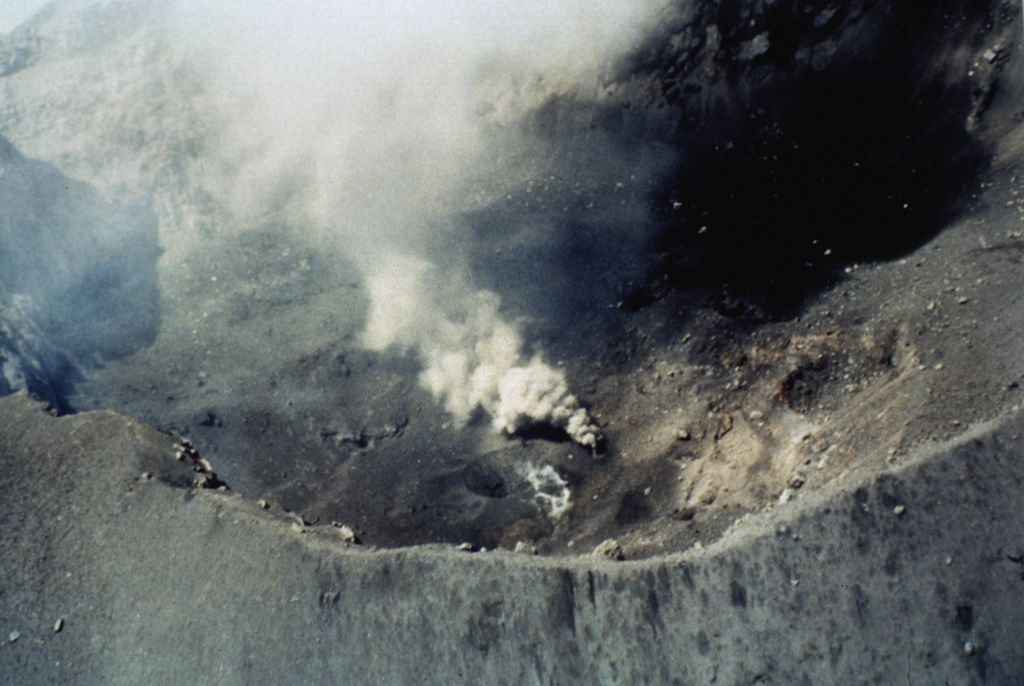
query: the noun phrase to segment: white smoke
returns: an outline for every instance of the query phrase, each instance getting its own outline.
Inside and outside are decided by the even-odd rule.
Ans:
[[[498,382],[498,404],[495,414],[495,426],[511,433],[536,424],[547,424],[564,429],[571,438],[583,446],[596,448],[600,439],[600,429],[592,423],[585,409],[580,407],[575,396],[570,393],[564,373],[549,366],[535,356],[528,365],[512,367],[503,374]]]
[[[218,134],[207,144],[204,183],[214,196],[228,199],[237,218],[259,221],[271,216],[310,231],[323,243],[341,248],[364,272],[371,303],[363,343],[374,351],[395,345],[417,350],[424,365],[421,381],[461,423],[480,407],[489,414],[498,430],[511,433],[542,423],[560,427],[581,445],[596,446],[600,434],[569,389],[565,373],[525,353],[521,330],[501,317],[498,295],[472,288],[473,275],[462,265],[459,212],[504,194],[504,189],[524,180],[512,177],[502,151],[525,149],[511,125],[518,115],[554,93],[597,93],[613,62],[637,43],[665,0],[575,0],[564,2],[541,0],[338,1],[180,0],[175,42],[204,64],[209,84],[200,107]],[[446,279],[438,278],[432,266],[438,253],[445,252]]]
[[[518,330],[500,317],[498,295],[485,291],[478,291],[457,297],[446,306],[433,301],[430,280],[432,267],[416,257],[392,255],[367,279],[372,309],[363,337],[364,345],[373,350],[382,350],[392,345],[417,349],[424,365],[420,380],[460,423],[465,423],[478,408],[489,413],[496,430],[511,434],[540,425],[563,429],[576,443],[596,449],[601,433],[569,390],[564,372],[547,365],[536,355],[528,361],[524,359],[522,337]]]

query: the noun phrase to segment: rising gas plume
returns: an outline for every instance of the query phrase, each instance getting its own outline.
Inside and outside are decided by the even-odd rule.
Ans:
[[[466,260],[468,243],[479,240],[464,219],[466,213],[518,191],[542,170],[571,175],[548,147],[537,145],[517,124],[523,114],[550,98],[568,95],[593,97],[623,54],[638,43],[662,3],[579,0],[572,2],[327,2],[323,0],[283,3],[243,1],[228,4],[182,0],[175,15],[176,45],[206,65],[201,71],[210,80],[202,107],[215,133],[207,143],[204,182],[215,197],[227,198],[241,224],[275,218],[312,234],[318,242],[340,249],[361,268],[370,298],[369,316],[361,341],[373,351],[395,346],[415,351],[422,363],[421,383],[462,423],[483,409],[498,430],[513,433],[537,424],[559,427],[580,444],[595,447],[600,433],[569,389],[566,374],[526,347],[522,325],[505,315],[498,294],[478,288]],[[580,176],[615,176],[616,156],[598,149],[590,157],[603,161],[578,171]],[[530,231],[539,250],[550,248],[548,219],[539,215]]]

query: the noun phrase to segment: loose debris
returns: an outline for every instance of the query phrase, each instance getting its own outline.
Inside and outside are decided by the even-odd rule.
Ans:
[[[625,559],[625,555],[622,547],[620,543],[614,539],[607,539],[594,548],[593,555],[597,557],[606,557],[612,560],[621,561]]]

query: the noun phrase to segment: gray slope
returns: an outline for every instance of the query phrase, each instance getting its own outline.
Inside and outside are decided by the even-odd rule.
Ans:
[[[0,528],[3,538],[0,631],[22,635],[0,645],[0,680],[6,684],[275,684],[490,683],[496,684],[657,683],[1017,683],[1024,672],[1024,578],[1024,516],[1022,416],[1018,414],[916,460],[894,474],[849,476],[838,489],[742,521],[714,547],[678,555],[622,564],[594,557],[541,559],[503,552],[470,554],[434,546],[382,552],[345,545],[330,527],[310,527],[226,492],[181,487],[188,463],[174,460],[179,440],[112,412],[55,418],[25,395],[0,400]]]

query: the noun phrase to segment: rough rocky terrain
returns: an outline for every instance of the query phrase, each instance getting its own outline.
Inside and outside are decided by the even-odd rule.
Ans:
[[[842,478],[834,487],[744,519],[709,548],[620,563],[603,556],[538,557],[510,552],[473,553],[436,545],[386,551],[355,547],[341,528],[305,525],[299,517],[225,491],[201,487],[208,476],[176,438],[110,411],[57,418],[23,395],[0,400],[4,538],[0,679],[7,684],[497,683],[737,683],[1018,683],[1024,660],[1019,638],[1022,627],[1021,467],[1024,421],[1020,414],[914,456],[899,468]]]
[[[484,416],[461,426],[418,381],[422,362],[409,349],[369,350],[359,342],[371,305],[357,260],[270,204],[251,215],[231,205],[214,175],[215,139],[223,134],[201,67],[166,45],[167,2],[58,3],[0,42],[0,391],[28,390],[57,409],[58,418],[23,394],[0,401],[0,573],[0,681],[11,683],[1019,683],[1024,677],[1020,597],[1024,373],[1024,102],[1020,7],[1012,3],[775,2],[672,4],[595,92],[544,84],[492,96],[495,125],[515,131],[499,167],[448,199],[464,226],[458,251],[475,286],[499,294],[503,314],[524,326],[530,349],[556,361],[605,436],[597,452],[542,427],[511,437],[495,433]]]

